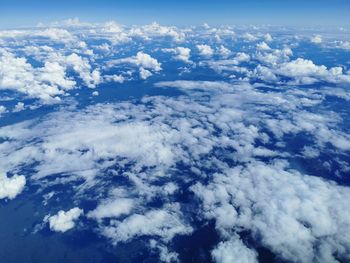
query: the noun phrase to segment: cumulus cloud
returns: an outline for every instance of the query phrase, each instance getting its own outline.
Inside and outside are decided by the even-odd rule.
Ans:
[[[231,51],[227,48],[225,46],[221,45],[219,49],[219,54],[223,57],[229,57],[227,56],[231,55]]]
[[[257,257],[257,253],[253,250],[250,249],[246,247],[240,239],[237,239],[233,238],[232,240],[224,242],[220,242],[218,246],[211,253],[214,260],[219,263],[229,263],[233,262],[242,263],[251,263],[258,262]]]
[[[150,71],[145,69],[142,67],[140,69],[140,78],[145,80],[146,79],[153,75],[151,71],[150,73]]]
[[[271,49],[266,42],[262,42],[257,44],[257,49],[260,50],[270,50]]]
[[[25,58],[21,57],[17,57],[13,54],[5,50],[0,50],[0,89],[11,89],[28,95],[32,97],[39,98],[45,101],[52,100],[55,96],[63,94],[64,90],[68,90],[74,87],[75,82],[67,77],[65,72],[65,68],[60,65],[56,62],[46,62],[44,66],[40,68],[33,68],[33,66],[27,62]]]
[[[335,261],[334,255],[341,252],[344,248],[349,251],[349,243],[346,236],[350,235],[347,222],[350,215],[343,198],[350,194],[349,188],[340,187],[316,177],[304,176],[295,171],[286,169],[286,162],[277,162],[271,165],[256,162],[230,169],[225,175],[221,174],[214,175],[213,183],[206,186],[198,184],[192,188],[203,202],[204,213],[207,217],[216,219],[216,226],[225,238],[242,229],[248,229],[260,237],[263,244],[282,257],[293,262],[311,262],[317,260],[324,262]]]
[[[196,46],[198,50],[200,55],[206,57],[211,57],[214,53],[214,51],[209,45],[203,44]]]
[[[310,39],[311,42],[317,44],[323,43],[322,42],[322,36],[318,35],[313,35]]]
[[[185,34],[175,27],[170,27],[162,26],[155,22],[152,23],[141,27],[133,27],[130,32],[130,35],[135,36],[144,37],[142,38],[148,39],[152,37],[171,37],[174,41],[179,42],[184,41],[186,36],[185,35]]]
[[[175,54],[174,59],[185,62],[186,63],[192,63],[192,61],[190,59],[190,55],[191,49],[184,47],[177,47],[175,48],[166,48],[161,50],[164,52],[170,52]]]
[[[7,177],[5,174],[1,173],[0,176],[0,199],[8,198],[9,199],[13,199],[19,194],[22,192],[26,183],[26,178],[22,175],[15,175],[11,177]]]
[[[15,105],[15,109],[14,107],[13,112],[17,112],[21,111],[25,109],[25,106],[23,102],[19,102]]]
[[[103,228],[103,234],[107,237],[113,240],[114,243],[123,242],[127,241],[135,237],[142,236],[156,236],[160,238],[165,242],[169,241],[176,235],[182,234],[183,235],[189,234],[192,232],[192,228],[184,223],[179,216],[179,207],[175,204],[167,209],[152,210],[144,214],[134,214],[121,221],[114,221],[111,226]]]
[[[47,217],[43,220],[48,222],[51,230],[57,232],[65,232],[75,227],[75,221],[83,214],[83,210],[77,207],[76,207],[66,211],[61,210],[55,215]]]
[[[125,58],[114,60],[108,61],[107,66],[108,67],[112,67],[116,65],[125,64],[131,64],[136,66],[139,67],[139,72],[141,80],[142,79],[146,79],[154,74],[151,71],[157,72],[162,70],[161,65],[156,59],[152,57],[148,54],[141,52],[137,52],[136,56]]]
[[[130,213],[134,205],[134,201],[131,199],[119,198],[121,199],[112,200],[108,200],[98,205],[96,209],[88,213],[88,217],[97,219],[108,218],[117,218],[122,215]]]

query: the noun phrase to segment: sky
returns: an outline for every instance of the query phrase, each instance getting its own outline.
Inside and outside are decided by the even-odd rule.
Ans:
[[[0,5],[0,28],[6,28],[28,26],[33,26],[40,22],[43,23],[75,17],[87,22],[102,22],[108,20],[113,20],[126,25],[149,23],[155,21],[167,25],[193,25],[205,23],[216,24],[244,24],[248,25],[255,24],[290,25],[332,25],[343,26],[350,25],[350,0],[344,0],[220,0],[178,0],[174,1],[156,0],[100,0],[96,1],[88,0],[70,0],[50,1],[28,0],[1,0]]]

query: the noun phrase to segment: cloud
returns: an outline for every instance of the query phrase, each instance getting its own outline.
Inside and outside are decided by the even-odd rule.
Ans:
[[[198,50],[200,55],[206,57],[210,57],[214,54],[214,50],[208,45],[202,44],[196,46]]]
[[[129,214],[134,206],[134,201],[131,199],[120,198],[120,199],[106,201],[98,205],[96,209],[88,213],[88,217],[97,219],[108,218],[117,218],[122,215]]]
[[[259,43],[256,45],[258,50],[270,50],[271,49],[266,42],[262,42],[260,43]]]
[[[257,37],[256,37],[250,33],[246,32],[248,33],[244,33],[242,37],[243,39],[250,42],[258,40],[257,39]]]
[[[113,240],[114,243],[130,241],[133,238],[141,236],[156,236],[166,242],[171,240],[176,235],[184,235],[189,234],[193,231],[191,227],[183,223],[179,215],[179,209],[177,205],[174,204],[167,209],[152,210],[144,214],[134,214],[121,221],[114,221],[111,226],[103,228],[103,234],[107,237]]]
[[[271,34],[268,33],[264,35],[264,38],[266,42],[270,42],[273,41],[273,36],[272,38]]]
[[[232,240],[224,242],[220,242],[219,244],[211,253],[214,260],[219,263],[229,263],[233,262],[242,263],[251,263],[258,262],[257,257],[257,253],[253,250],[251,250],[244,245],[240,239],[235,239],[233,238]]]
[[[39,98],[45,101],[49,101],[53,99],[58,95],[62,95],[65,90],[73,89],[75,82],[66,77],[65,68],[61,66],[56,62],[46,62],[42,68],[33,68],[31,64],[30,65],[24,57],[17,57],[13,54],[4,50],[0,50],[0,88],[14,90],[28,95],[35,98]]]
[[[114,60],[108,61],[107,63],[107,67],[112,67],[116,65],[125,64],[131,64],[136,66],[139,67],[140,78],[142,79],[146,79],[151,76],[152,76],[152,72],[150,71],[158,72],[162,70],[161,65],[156,59],[147,54],[142,52],[138,52],[136,56],[125,58]]]
[[[350,195],[348,188],[335,185],[316,177],[302,175],[296,171],[287,169],[288,164],[282,161],[277,161],[273,164],[266,164],[259,162],[255,162],[229,169],[225,174],[216,174],[207,187],[197,183],[192,189],[203,202],[204,213],[206,217],[215,219],[217,229],[222,233],[223,237],[229,238],[233,233],[238,233],[245,229],[250,230],[254,236],[259,236],[262,244],[270,249],[278,255],[293,262],[311,262],[317,260],[324,262],[335,261],[334,255],[350,248],[346,237],[350,234],[347,224],[350,214],[346,207],[345,198]]]
[[[140,78],[145,80],[146,79],[153,75],[151,71],[150,73],[150,71],[145,69],[142,67],[140,69]]]
[[[183,47],[178,47],[174,48],[166,48],[161,50],[164,52],[170,52],[175,54],[174,59],[177,60],[182,61],[186,63],[192,63],[192,61],[190,59],[190,55],[191,49]]]
[[[48,222],[51,230],[57,232],[61,232],[63,233],[75,227],[75,221],[83,214],[83,210],[77,207],[76,207],[66,211],[60,210],[56,215],[50,216],[48,216],[43,220]]]
[[[226,57],[230,56],[232,52],[227,48],[225,46],[221,45],[219,49],[219,53],[222,57]]]
[[[0,88],[8,91],[1,98],[5,118],[14,116],[10,124],[0,127],[0,168],[8,174],[25,174],[39,190],[32,195],[45,203],[46,208],[68,196],[77,205],[93,198],[97,205],[86,212],[86,226],[113,243],[130,242],[142,236],[146,241],[146,246],[159,255],[159,260],[170,262],[180,260],[181,251],[174,251],[174,236],[189,234],[197,228],[197,222],[214,222],[220,239],[211,250],[212,259],[218,262],[237,260],[254,262],[261,251],[255,251],[255,244],[268,250],[281,260],[296,262],[331,262],[335,260],[348,261],[349,248],[348,217],[349,210],[344,202],[350,198],[348,188],[340,186],[336,182],[343,184],[350,169],[346,158],[350,149],[350,137],[346,131],[346,111],[333,107],[333,103],[346,106],[350,96],[345,84],[350,82],[347,63],[340,62],[326,67],[310,60],[298,47],[304,44],[291,36],[291,31],[275,31],[274,38],[265,33],[268,28],[251,28],[251,33],[242,36],[255,43],[243,42],[241,36],[235,37],[231,27],[188,28],[164,27],[157,24],[127,27],[113,22],[81,26],[78,21],[71,21],[63,28],[76,40],[67,42],[50,39],[51,30],[31,37],[31,30],[1,32],[2,48],[0,54]],[[135,98],[119,100],[118,96],[93,98],[91,94],[105,93],[103,82],[124,83],[131,80],[138,80],[137,74],[144,79],[161,71],[163,67],[170,70],[158,75],[159,83],[147,82],[148,89],[139,89]],[[78,220],[83,211],[75,207],[73,212],[63,210],[43,220],[55,231],[64,231]],[[21,122],[15,111],[25,108],[27,112],[41,104],[28,98],[51,102],[59,99],[65,104],[42,111],[31,112],[37,116]],[[191,56],[191,51],[199,42],[204,44],[204,53],[209,50],[210,56]],[[185,68],[175,69],[188,73],[181,75],[173,71],[174,59],[192,64],[183,66],[191,69],[192,74]],[[98,91],[73,92],[73,88],[98,87]],[[189,204],[181,197],[192,191],[195,196]],[[173,59],[168,61],[168,57],[158,51],[170,52]],[[72,191],[62,192],[60,186],[71,187]],[[342,43],[338,40],[328,45],[333,48]],[[5,176],[4,183],[16,178]],[[52,228],[49,218],[55,218]],[[305,87],[300,84],[318,84]],[[43,31],[48,28],[41,28],[33,31]]]
[[[154,37],[171,37],[174,41],[179,42],[180,42],[184,41],[186,37],[185,34],[175,27],[170,27],[162,26],[155,22],[151,23],[151,24],[140,27],[133,27],[130,31],[130,35],[133,36],[138,36],[147,39]]]
[[[15,105],[15,109],[14,107],[13,112],[19,112],[25,109],[25,106],[23,102],[19,102]]]
[[[22,175],[15,175],[11,177],[7,177],[5,174],[1,173],[0,176],[0,199],[8,198],[9,199],[13,199],[19,194],[22,192],[26,183],[26,178]]]
[[[311,42],[315,44],[319,44],[322,43],[322,36],[318,35],[313,35],[310,39]]]

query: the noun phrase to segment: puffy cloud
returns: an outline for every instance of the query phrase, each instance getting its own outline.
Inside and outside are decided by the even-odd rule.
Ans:
[[[54,28],[49,28],[44,30],[36,32],[34,35],[34,36],[45,37],[55,41],[66,42],[70,42],[75,40],[75,37],[68,31],[64,29]]]
[[[136,28],[136,27],[132,28],[130,32],[130,35],[135,36],[139,36],[148,39],[151,37],[155,37],[159,36],[164,37],[170,37],[174,40],[178,42],[184,41],[185,39],[185,34],[179,30],[175,27],[170,27],[162,26],[155,22],[151,24]]]
[[[255,71],[259,77],[267,81],[275,81],[278,75],[290,78],[290,83],[301,85],[306,84],[312,84],[317,82],[324,81],[332,83],[350,83],[350,75],[343,73],[343,67],[333,67],[328,69],[325,65],[317,65],[313,63],[313,61],[301,58],[296,59],[291,61],[280,62],[280,57],[273,55],[268,58],[266,57],[262,58],[267,62],[273,66],[267,67],[258,65]]]
[[[21,111],[25,109],[25,106],[23,102],[19,102],[15,105],[15,109],[14,107],[13,112],[17,112]]]
[[[142,79],[146,79],[152,75],[152,73],[150,70],[157,72],[162,70],[161,65],[156,59],[152,57],[148,54],[142,52],[138,52],[136,56],[114,60],[112,60],[107,63],[107,67],[112,67],[116,65],[128,63],[126,64],[132,64],[138,67],[139,67],[140,74],[140,78]]]
[[[186,63],[191,63],[190,56],[191,49],[184,47],[177,47],[175,48],[170,48],[162,49],[163,52],[170,52],[175,54],[174,59],[185,62]]]
[[[43,220],[48,222],[51,230],[57,232],[65,232],[75,227],[75,221],[83,214],[83,210],[77,207],[76,207],[66,211],[60,210],[56,215],[50,216],[48,216]]]
[[[322,42],[322,36],[318,35],[313,35],[310,39],[311,42],[317,44],[323,43]]]
[[[64,62],[67,66],[71,66],[79,75],[80,77],[89,88],[93,88],[101,82],[101,78],[99,70],[95,69],[96,70],[91,71],[91,66],[86,58],[82,58],[82,57],[74,53],[70,55],[62,58]]]
[[[113,75],[105,75],[104,78],[106,81],[112,81],[118,83],[124,83],[125,79],[125,77],[121,75],[117,75],[115,74]]]
[[[145,69],[142,67],[140,69],[140,78],[145,80],[146,79],[153,75],[151,71],[150,73],[150,71]]]
[[[6,107],[2,105],[0,105],[0,117],[1,115],[1,114],[6,112]]]
[[[302,175],[296,171],[288,170],[286,162],[278,161],[271,165],[258,162],[249,163],[245,166],[239,166],[229,170],[224,174],[215,174],[213,180],[207,187],[199,184],[193,187],[194,191],[203,202],[204,213],[207,217],[216,219],[216,226],[223,236],[228,238],[234,233],[246,229],[252,231],[252,234],[260,237],[261,243],[283,258],[295,262],[306,262],[319,261],[324,262],[335,261],[334,255],[345,250],[349,251],[350,247],[348,240],[350,234],[347,222],[350,217],[350,212],[346,207],[346,201],[350,193],[348,188],[334,185],[332,182],[328,182],[316,177]]]
[[[51,102],[59,100],[58,96],[65,94],[65,91],[72,89],[76,87],[76,81],[67,76],[67,68],[71,68],[78,73],[86,86],[93,88],[102,81],[99,70],[92,70],[88,60],[74,53],[67,56],[63,56],[59,54],[55,53],[50,54],[45,60],[42,67],[34,67],[23,57],[18,57],[13,54],[3,49],[0,52],[0,89],[10,89],[27,95],[34,98],[38,98],[45,102]]]
[[[68,90],[74,87],[75,82],[66,77],[65,68],[61,66],[56,62],[46,62],[44,66],[40,68],[33,68],[31,64],[30,65],[24,57],[17,57],[11,53],[4,50],[0,50],[0,89],[11,89],[28,95],[32,97],[39,98],[45,101],[50,101],[56,96],[64,93],[64,90]]]
[[[109,200],[108,200],[98,205],[96,209],[88,213],[88,217],[97,219],[108,218],[117,218],[122,215],[129,214],[132,210],[134,206],[134,202],[132,199],[120,198],[121,199]]]
[[[9,198],[9,199],[13,199],[19,194],[23,191],[26,181],[25,177],[22,175],[15,175],[11,177],[7,177],[5,174],[1,173],[0,176],[0,199]]]
[[[260,43],[259,43],[256,45],[258,50],[270,50],[271,49],[266,42],[262,42]]]
[[[184,223],[179,216],[179,210],[178,205],[174,204],[169,207],[164,209],[152,210],[144,214],[134,214],[121,221],[114,221],[111,226],[106,227],[102,230],[104,235],[109,238],[115,243],[128,241],[135,237],[144,236],[156,236],[166,242],[171,240],[176,235],[182,234],[183,235],[192,233],[192,228]]]
[[[220,242],[218,246],[212,251],[212,256],[215,261],[215,262],[222,263],[229,263],[233,262],[242,263],[251,263],[258,262],[257,257],[257,253],[253,250],[250,249],[245,246],[241,240],[233,238],[232,240],[224,242]]]
[[[244,62],[249,62],[251,58],[249,57],[251,56],[243,52],[238,52],[232,59],[216,60],[200,62],[199,65],[207,65],[211,68],[220,73],[223,71],[230,71],[243,73],[247,73],[248,71],[247,69],[240,67],[236,66]]]
[[[247,41],[253,41],[257,40],[257,37],[256,37],[250,33],[246,32],[248,33],[243,34],[242,38]]]
[[[206,57],[211,57],[214,53],[213,49],[208,45],[202,44],[196,46],[198,50],[200,55]]]
[[[221,45],[219,49],[219,54],[223,57],[227,57],[232,53],[229,49],[222,45]]]
[[[273,36],[272,38],[271,34],[268,33],[264,35],[264,38],[266,42],[270,42],[273,41]]]
[[[350,82],[350,75],[343,75],[343,71],[341,67],[335,67],[328,70],[326,66],[322,65],[319,66],[314,64],[311,60],[301,59],[303,58],[298,58],[298,59],[288,62],[282,64],[276,71],[276,73],[289,77],[292,77],[296,79],[296,81],[302,84],[311,84],[320,80],[325,80],[331,82]]]

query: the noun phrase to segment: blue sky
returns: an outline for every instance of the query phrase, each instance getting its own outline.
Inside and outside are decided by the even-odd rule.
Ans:
[[[350,0],[344,0],[221,0],[178,0],[174,1],[148,0],[101,0],[97,1],[85,0],[70,0],[50,1],[28,0],[1,0],[0,5],[0,24],[1,28],[8,27],[35,25],[39,22],[45,22],[75,17],[79,17],[82,21],[96,22],[100,21],[113,20],[126,24],[142,24],[154,21],[164,24],[172,24],[179,25],[208,23],[215,24],[256,24],[299,25],[350,25]]]

